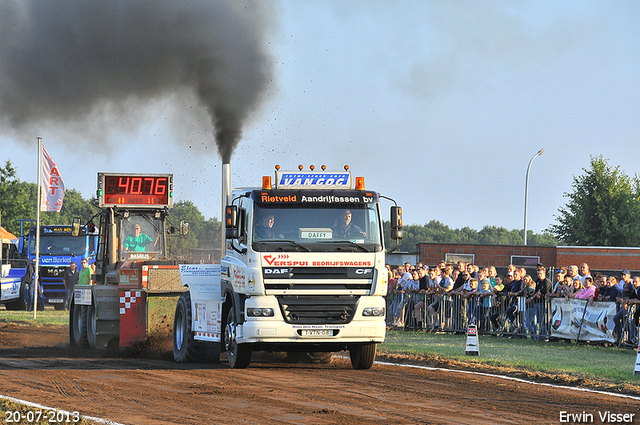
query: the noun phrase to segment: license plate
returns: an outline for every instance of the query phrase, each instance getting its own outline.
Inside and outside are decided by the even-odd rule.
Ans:
[[[323,329],[325,330],[301,330],[301,336],[333,336],[333,330],[327,329]]]

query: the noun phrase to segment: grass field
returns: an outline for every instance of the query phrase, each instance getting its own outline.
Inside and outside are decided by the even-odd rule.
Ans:
[[[57,311],[50,307],[46,307],[45,311],[40,311],[36,312],[36,319],[33,318],[34,314],[33,312],[21,311],[7,311],[4,307],[0,307],[0,323],[13,323],[37,325],[67,325],[69,320],[69,311]]]
[[[466,356],[466,335],[432,334],[392,330],[387,333],[386,341],[378,347],[378,352],[388,354],[403,354],[439,358],[444,358],[484,365],[537,372],[542,372],[552,375],[568,374],[575,377],[617,385],[628,384],[640,387],[640,375],[633,375],[637,352],[632,349],[621,349],[596,345],[582,345],[561,341],[546,342],[523,339],[510,339],[487,336],[479,337],[479,356]]]

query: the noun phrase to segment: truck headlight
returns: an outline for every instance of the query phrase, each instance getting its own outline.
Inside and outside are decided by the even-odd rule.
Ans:
[[[376,317],[385,316],[385,308],[383,307],[367,307],[363,309],[363,316],[368,317],[372,317],[372,316]]]
[[[272,308],[247,308],[247,316],[250,317],[274,317],[274,309]]]

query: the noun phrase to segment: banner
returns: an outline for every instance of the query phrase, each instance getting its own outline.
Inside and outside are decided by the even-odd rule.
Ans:
[[[40,176],[40,183],[43,191],[41,201],[40,211],[47,212],[60,212],[62,207],[65,190],[64,182],[55,163],[42,144],[42,152]]]
[[[556,338],[571,339],[576,340],[579,334],[580,341],[591,341],[614,342],[613,330],[614,326],[613,317],[616,312],[616,304],[613,302],[596,302],[592,305],[588,304],[587,300],[575,299],[566,300],[563,298],[553,298],[551,304],[551,336]]]

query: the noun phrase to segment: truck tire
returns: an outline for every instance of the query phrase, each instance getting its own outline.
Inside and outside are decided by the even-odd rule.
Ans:
[[[349,352],[352,365],[353,369],[370,369],[374,363],[377,345],[376,343],[367,343],[363,344],[355,344],[349,347]]]
[[[174,360],[179,363],[194,362],[211,363],[215,363],[219,362],[220,352],[220,342],[202,342],[194,340],[194,336],[192,330],[192,310],[191,305],[190,292],[185,292],[180,297],[176,306],[174,321],[173,336],[173,350]]]
[[[231,368],[238,369],[247,368],[251,362],[252,348],[249,344],[239,344],[237,341],[237,323],[236,319],[235,306],[231,305],[227,318],[224,335],[224,342],[228,360]]]
[[[196,357],[192,328],[192,314],[190,292],[184,292],[179,298],[176,307],[174,319],[173,336],[173,354],[175,362],[182,363],[191,362],[195,361]]]
[[[180,297],[176,306],[176,312],[173,321],[173,359],[179,363],[193,362],[206,363],[218,363],[220,360],[220,342],[200,342],[193,339],[191,307],[191,292],[184,292]]]
[[[86,307],[87,311],[86,316],[87,320],[86,321],[87,336],[88,346],[93,349],[97,348],[96,347],[96,310],[93,304]]]
[[[73,338],[76,346],[80,348],[88,348],[89,344],[87,336],[87,306],[74,304],[73,309],[73,319],[72,323],[73,329]]]
[[[5,304],[5,309],[12,311],[22,311],[26,310],[28,304],[27,299],[28,295],[26,289],[26,284],[23,282],[21,282],[19,298],[14,301]]]

